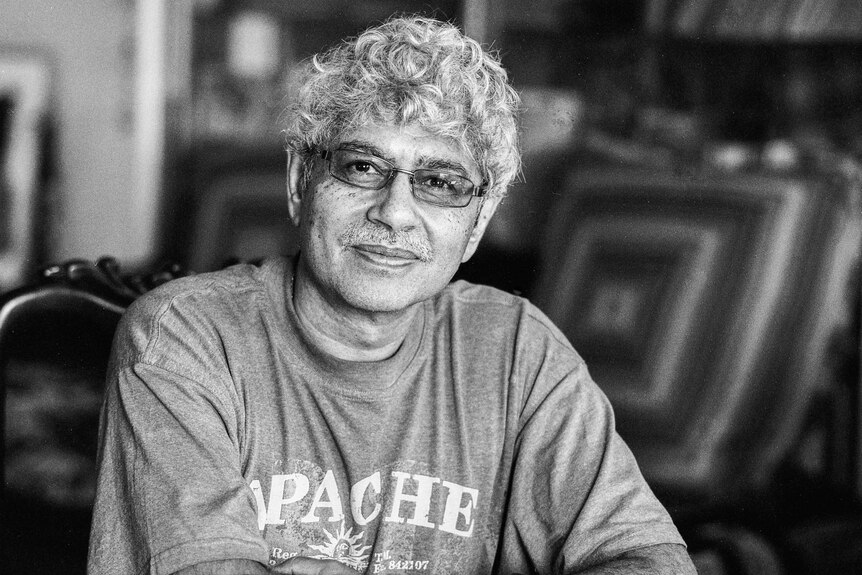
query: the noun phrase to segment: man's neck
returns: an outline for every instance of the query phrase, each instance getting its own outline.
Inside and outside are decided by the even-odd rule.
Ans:
[[[292,293],[294,308],[304,334],[318,348],[336,358],[351,361],[380,361],[393,356],[401,346],[421,305],[416,304],[406,309],[395,312],[372,312],[356,309],[345,303],[334,302],[324,296],[304,275],[301,264],[296,270]]]

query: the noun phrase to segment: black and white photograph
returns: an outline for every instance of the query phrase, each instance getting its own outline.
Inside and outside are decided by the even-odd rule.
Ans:
[[[846,0],[0,0],[0,573],[90,575],[854,575],[862,566],[862,1]]]

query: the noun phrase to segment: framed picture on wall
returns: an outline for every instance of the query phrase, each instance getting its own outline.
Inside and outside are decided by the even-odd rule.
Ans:
[[[49,65],[45,58],[15,52],[6,54],[0,51],[0,290],[6,290],[21,282],[33,265],[32,261],[35,243],[36,205],[43,154],[45,120],[49,99]]]

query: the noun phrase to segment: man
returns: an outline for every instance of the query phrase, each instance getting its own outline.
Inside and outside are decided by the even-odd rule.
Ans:
[[[518,100],[497,60],[451,25],[420,18],[398,17],[314,59],[289,109],[287,190],[291,217],[302,233],[300,255],[174,281],[135,302],[124,318],[115,342],[101,432],[101,468],[90,550],[90,573],[279,573],[333,575],[352,573],[694,573],[682,541],[667,514],[645,484],[628,449],[614,431],[611,408],[562,334],[530,303],[493,289],[450,280],[460,263],[471,257],[519,164],[514,115]]]

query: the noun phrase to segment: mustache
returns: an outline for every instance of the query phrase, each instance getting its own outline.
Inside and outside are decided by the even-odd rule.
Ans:
[[[433,258],[433,251],[427,239],[411,232],[391,230],[371,223],[354,223],[349,225],[345,232],[340,237],[341,246],[346,247],[359,244],[373,244],[406,250],[414,254],[420,261],[427,262]]]

